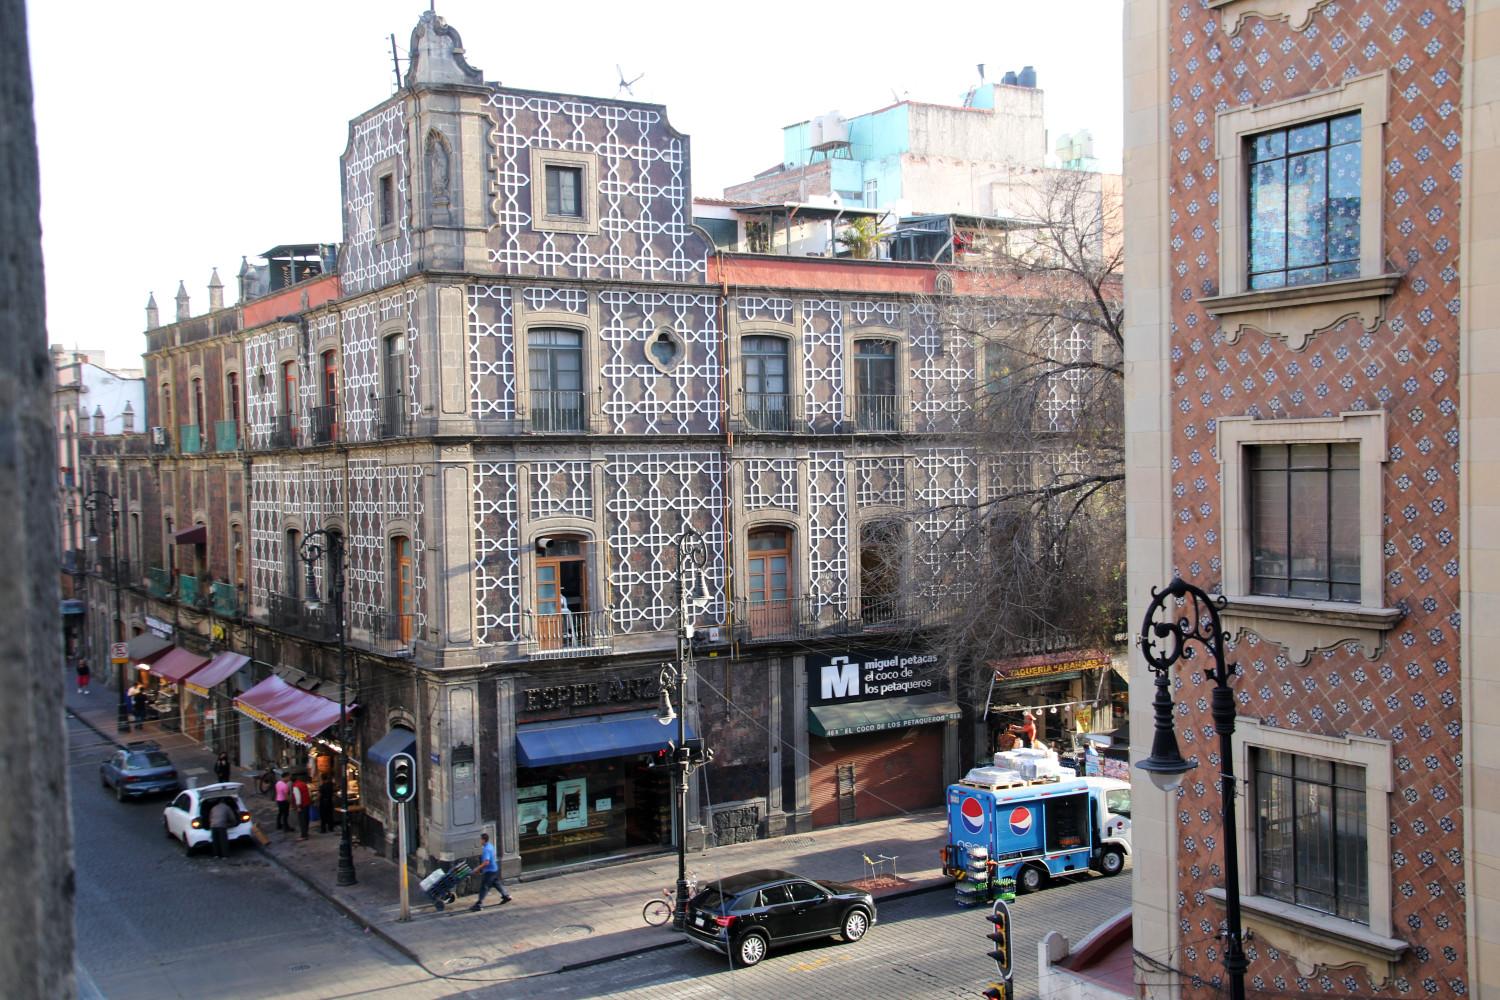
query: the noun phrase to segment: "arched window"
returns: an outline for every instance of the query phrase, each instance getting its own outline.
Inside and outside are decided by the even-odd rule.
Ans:
[[[320,361],[319,405],[312,411],[312,427],[315,443],[328,443],[337,439],[336,420],[337,390],[337,375],[336,354],[332,349],[321,354]]]
[[[295,447],[297,443],[298,422],[296,413],[298,392],[298,382],[297,363],[294,359],[282,363],[279,394],[279,410],[273,430],[273,445],[277,447]]]
[[[582,431],[584,424],[584,401],[582,367],[582,334],[576,330],[556,328],[539,328],[529,331],[528,339],[532,428],[538,431]]]
[[[538,623],[537,638],[543,649],[567,648],[591,644],[591,596],[589,591],[586,554],[587,538],[575,535],[538,538],[534,586],[535,608]]]
[[[892,620],[897,617],[902,549],[904,534],[898,522],[886,520],[866,523],[861,526],[859,537],[859,560],[861,607],[861,617],[865,623],[878,623]]]
[[[744,418],[749,427],[757,430],[785,432],[791,430],[792,408],[789,380],[788,342],[785,338],[770,336],[746,336],[741,343]]]
[[[747,549],[747,596],[749,604],[749,625],[753,636],[768,636],[789,633],[793,615],[792,534],[788,528],[776,527],[757,529],[749,534]]]
[[[405,332],[397,332],[385,337],[382,342],[381,365],[381,384],[383,392],[377,408],[378,431],[381,438],[395,437],[401,433],[404,427],[404,388],[407,371],[407,341]]]

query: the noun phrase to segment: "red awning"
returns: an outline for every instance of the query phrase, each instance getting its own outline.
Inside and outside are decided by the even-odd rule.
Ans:
[[[209,662],[208,658],[200,656],[180,647],[175,647],[151,665],[151,672],[167,683],[179,683],[187,677]]]
[[[185,682],[185,687],[196,694],[207,697],[211,689],[226,680],[241,669],[250,660],[247,655],[231,652],[223,652],[208,662],[208,664],[193,674],[191,678]]]
[[[286,683],[274,674],[233,700],[235,708],[256,721],[303,745],[308,745],[314,737],[338,721],[339,707],[337,702],[304,691]],[[349,705],[346,711],[352,711],[355,706]]]
[[[186,544],[207,545],[207,536],[206,525],[200,524],[175,533],[174,538],[175,544],[181,545]]]

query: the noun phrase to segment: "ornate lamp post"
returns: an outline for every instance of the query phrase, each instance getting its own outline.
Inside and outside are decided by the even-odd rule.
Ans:
[[[677,595],[678,601],[677,664],[663,664],[659,677],[663,707],[657,719],[664,725],[677,721],[674,764],[674,811],[677,827],[677,850],[678,872],[673,920],[674,929],[683,930],[686,925],[688,886],[686,874],[687,798],[689,776],[695,767],[707,762],[710,753],[695,755],[687,744],[686,721],[686,688],[688,675],[693,670],[692,641],[696,630],[692,617],[706,608],[709,602],[704,576],[707,559],[707,548],[701,534],[686,526],[679,537],[677,547]],[[668,690],[675,686],[679,710],[674,710]]]
[[[298,550],[307,570],[305,592],[309,610],[316,610],[319,602],[314,567],[327,556],[326,569],[331,574],[330,593],[338,651],[339,718],[338,732],[340,801],[344,804],[345,811],[340,823],[340,840],[337,865],[336,883],[341,886],[354,885],[357,880],[352,854],[347,772],[349,733],[346,707],[347,661],[343,596],[345,584],[342,534],[320,529],[306,534]]]
[[[119,518],[118,501],[115,496],[102,489],[95,489],[83,493],[82,503],[84,510],[89,513],[88,536],[90,544],[97,545],[98,539],[95,515],[101,502],[106,503],[110,518],[111,576],[113,587],[113,620],[112,643],[124,642],[121,602],[121,568],[119,562]],[[130,730],[129,709],[126,699],[126,663],[116,664],[116,678],[118,691],[117,732]]]
[[[1222,631],[1219,614],[1225,598],[1211,598],[1205,591],[1176,577],[1163,591],[1154,591],[1141,628],[1140,641],[1147,664],[1155,675],[1154,717],[1155,727],[1151,755],[1136,766],[1148,772],[1154,784],[1166,791],[1174,790],[1194,764],[1185,761],[1180,754],[1173,719],[1174,704],[1169,689],[1171,667],[1179,661],[1192,661],[1199,645],[1211,660],[1203,674],[1214,684],[1211,695],[1211,714],[1220,742],[1220,785],[1222,809],[1226,919],[1224,966],[1229,982],[1230,1000],[1245,1000],[1245,976],[1248,966],[1242,939],[1232,738],[1236,713],[1230,679],[1235,671],[1225,663],[1223,643],[1228,636]],[[1180,611],[1175,607],[1178,601],[1186,601]]]

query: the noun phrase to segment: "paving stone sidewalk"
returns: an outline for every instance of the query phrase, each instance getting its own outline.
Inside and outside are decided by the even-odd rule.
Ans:
[[[689,944],[669,928],[645,925],[641,908],[677,878],[675,853],[552,876],[525,876],[518,882],[506,882],[515,900],[501,907],[493,892],[481,913],[468,912],[472,895],[439,913],[418,886],[415,874],[410,878],[411,920],[400,922],[399,866],[355,842],[356,886],[336,885],[338,834],[313,832],[308,840],[275,829],[275,803],[248,784],[242,795],[254,814],[260,850],[351,917],[434,974],[461,976],[465,982],[501,981],[585,966],[644,951]],[[868,877],[862,854],[894,856],[897,879],[878,878],[872,888],[878,899],[947,887],[940,870],[939,850],[944,842],[944,818],[940,809],[745,844],[728,845],[690,854],[687,862],[704,880],[762,867],[787,869],[815,878],[854,882]],[[96,731],[101,739],[101,759],[115,740],[154,738],[172,757],[186,778],[203,785],[212,781],[212,754],[190,738],[152,723],[130,734],[116,733],[114,691],[100,684],[87,696],[70,691],[66,708]]]

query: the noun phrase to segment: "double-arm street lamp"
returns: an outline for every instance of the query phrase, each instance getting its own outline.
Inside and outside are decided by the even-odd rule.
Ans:
[[[689,889],[686,872],[687,832],[688,828],[687,799],[689,775],[712,755],[708,751],[697,753],[688,746],[686,726],[687,706],[687,678],[694,668],[692,646],[695,630],[694,617],[706,609],[710,600],[706,587],[707,547],[701,535],[690,527],[684,527],[677,544],[677,659],[675,664],[663,664],[659,677],[662,706],[658,719],[664,726],[676,719],[677,725],[674,759],[674,813],[677,830],[677,851],[678,869],[673,925],[676,930],[685,930]],[[674,687],[676,691],[676,710],[668,690]]]
[[[112,644],[117,644],[125,641],[121,608],[121,569],[119,559],[119,518],[118,501],[115,496],[102,489],[94,489],[83,493],[82,506],[89,516],[88,527],[88,539],[91,545],[97,546],[98,540],[97,527],[95,518],[101,502],[107,507],[110,519],[111,577],[113,588],[113,619]],[[126,697],[126,678],[127,664],[122,661],[116,665],[116,676],[118,692],[117,731],[126,731],[130,730],[129,709]]]
[[[338,852],[336,883],[341,886],[354,885],[357,880],[352,855],[351,832],[351,814],[348,801],[348,747],[350,740],[346,708],[347,654],[345,639],[344,594],[345,582],[342,534],[320,529],[306,534],[299,548],[299,554],[306,566],[305,593],[309,610],[316,610],[319,605],[315,566],[324,561],[325,570],[330,576],[329,594],[332,607],[338,651],[338,682],[339,690],[338,761],[340,797],[344,810],[340,823],[340,842]]]
[[[1136,766],[1148,772],[1154,784],[1168,793],[1179,785],[1184,774],[1196,765],[1181,758],[1173,720],[1174,704],[1169,689],[1171,667],[1179,661],[1192,661],[1199,646],[1211,661],[1202,672],[1213,684],[1210,704],[1211,714],[1220,742],[1220,786],[1222,810],[1226,921],[1224,966],[1229,982],[1229,1000],[1244,1000],[1247,963],[1242,939],[1232,736],[1236,714],[1233,693],[1229,681],[1235,670],[1225,664],[1223,644],[1227,637],[1221,626],[1219,612],[1226,600],[1211,598],[1205,591],[1176,577],[1163,591],[1154,591],[1140,631],[1141,647],[1149,668],[1155,673],[1154,730],[1151,755]]]

